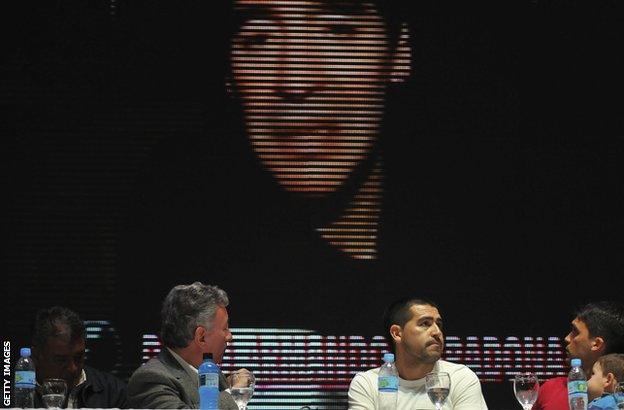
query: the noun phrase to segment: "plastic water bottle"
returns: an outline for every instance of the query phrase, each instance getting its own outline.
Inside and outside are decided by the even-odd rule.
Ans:
[[[14,379],[14,396],[15,400],[13,404],[17,408],[34,408],[34,401],[36,381],[35,366],[32,358],[31,357],[31,348],[20,348],[20,357],[15,366]]]
[[[582,368],[581,367],[581,359],[571,359],[571,369],[568,376],[568,397],[570,410],[586,410],[588,405],[587,382],[586,377]]]
[[[399,383],[398,373],[394,361],[394,354],[390,353],[386,353],[383,358],[384,362],[379,371],[378,378],[378,410],[393,410],[397,408],[398,387]]]
[[[211,410],[218,410],[219,394],[219,375],[220,371],[218,366],[213,361],[212,353],[207,353],[203,355],[203,361],[198,370],[199,378],[199,387],[200,409]]]

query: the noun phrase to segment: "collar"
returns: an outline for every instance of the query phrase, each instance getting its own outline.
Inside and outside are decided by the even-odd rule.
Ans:
[[[82,388],[86,386],[87,380],[86,372],[85,372],[84,367],[79,378],[77,385],[69,392],[67,403],[67,408],[80,408],[79,401],[79,393],[81,392]]]
[[[403,379],[399,377],[399,386],[404,387],[410,389],[417,389],[425,387],[425,376],[419,379],[409,380]],[[440,360],[437,360],[431,372],[440,372]]]
[[[187,362],[180,356],[174,351],[168,347],[166,347],[169,352],[173,357],[182,367],[191,378],[192,380],[196,380],[196,381],[199,387],[198,369],[191,365]]]
[[[84,368],[83,368],[78,382],[74,388],[73,390],[74,390],[83,384],[86,383],[87,379],[87,376],[85,371]]]
[[[604,393],[601,397],[595,399],[588,404],[588,408],[593,409],[617,409],[617,401],[613,394],[609,393]]]

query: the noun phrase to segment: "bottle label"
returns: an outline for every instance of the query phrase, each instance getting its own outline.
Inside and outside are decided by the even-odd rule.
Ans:
[[[379,376],[378,379],[378,390],[381,392],[396,392],[398,389],[398,378],[395,376]]]
[[[15,371],[15,388],[30,388],[35,389],[35,371]]]
[[[574,380],[568,382],[568,392],[569,396],[587,395],[587,382],[583,380]]]
[[[200,385],[201,386],[211,387],[216,388],[218,389],[219,383],[219,377],[218,373],[205,373],[199,375]]]

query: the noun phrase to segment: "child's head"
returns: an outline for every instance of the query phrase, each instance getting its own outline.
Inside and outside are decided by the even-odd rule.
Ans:
[[[624,381],[624,354],[609,354],[600,357],[593,365],[591,377],[588,381],[588,395],[590,401],[595,399],[601,396],[605,393],[612,393],[616,384],[620,381]]]

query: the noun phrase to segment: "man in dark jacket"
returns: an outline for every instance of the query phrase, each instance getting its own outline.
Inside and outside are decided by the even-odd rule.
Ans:
[[[64,406],[71,408],[122,408],[126,401],[126,385],[121,381],[112,375],[84,365],[86,347],[85,338],[85,327],[83,322],[76,313],[66,308],[58,306],[41,310],[37,313],[32,340],[33,357],[35,361],[38,386],[42,386],[44,379],[55,378],[66,380],[68,394]],[[41,389],[37,388],[35,407],[43,407],[41,399]]]
[[[199,408],[199,385],[198,370],[204,354],[211,353],[216,363],[220,363],[228,342],[232,340],[226,306],[230,303],[227,294],[220,288],[196,282],[189,285],[178,285],[171,290],[163,303],[162,314],[161,338],[164,346],[160,354],[136,370],[130,379],[128,387],[128,408]],[[220,392],[218,408],[224,410],[237,410],[238,406],[226,390],[228,386],[224,376],[220,373],[219,388]],[[244,368],[239,372],[248,373]]]

